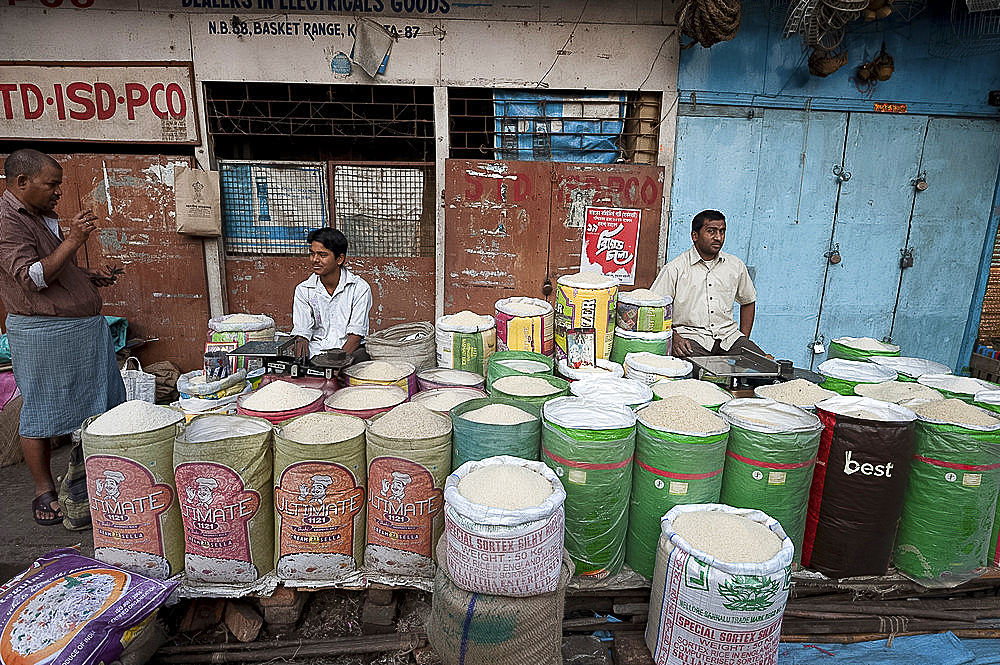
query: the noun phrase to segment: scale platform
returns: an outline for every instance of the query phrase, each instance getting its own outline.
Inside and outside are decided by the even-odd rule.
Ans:
[[[768,383],[780,376],[780,368],[777,362],[755,353],[745,350],[742,354],[729,356],[724,355],[712,356],[688,357],[689,361],[698,368],[698,378],[704,378],[704,374],[710,374],[716,377],[727,379],[730,386],[753,383]]]

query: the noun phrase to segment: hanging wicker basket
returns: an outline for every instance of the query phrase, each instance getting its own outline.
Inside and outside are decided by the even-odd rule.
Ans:
[[[888,54],[885,49],[885,45],[883,42],[880,54],[871,62],[874,78],[880,81],[885,81],[890,78],[894,71],[894,58]]]
[[[825,77],[835,72],[842,67],[848,62],[848,55],[846,51],[835,53],[818,49],[814,49],[808,60],[809,71],[813,75],[819,77]]]

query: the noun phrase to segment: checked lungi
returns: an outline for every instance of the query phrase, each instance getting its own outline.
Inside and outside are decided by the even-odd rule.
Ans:
[[[53,437],[69,433],[80,427],[86,418],[103,413],[125,401],[126,395],[114,351],[110,330],[103,316],[81,317],[48,317],[8,314],[6,323],[14,376],[23,397],[19,431],[22,437],[31,438]]]

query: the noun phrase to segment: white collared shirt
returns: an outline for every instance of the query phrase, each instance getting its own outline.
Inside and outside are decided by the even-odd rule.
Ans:
[[[728,350],[741,334],[739,327],[733,317],[733,303],[745,305],[756,301],[756,292],[744,263],[733,255],[722,252],[710,263],[705,262],[693,246],[665,265],[651,286],[652,291],[673,298],[672,328],[684,338],[693,340],[710,351],[713,347],[715,340],[719,340],[722,348]]]
[[[319,276],[314,274],[296,286],[293,299],[293,326],[291,334],[303,337],[309,340],[310,357],[326,350],[343,348],[349,334],[360,335],[363,339],[369,332],[369,313],[372,306],[372,291],[366,281],[355,275],[346,268],[341,268],[340,280],[333,294],[328,293]]]

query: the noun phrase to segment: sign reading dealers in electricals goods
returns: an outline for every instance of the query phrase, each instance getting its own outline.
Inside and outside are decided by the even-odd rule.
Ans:
[[[84,64],[0,63],[0,138],[146,143],[197,144],[199,140],[192,71],[190,63]]]

